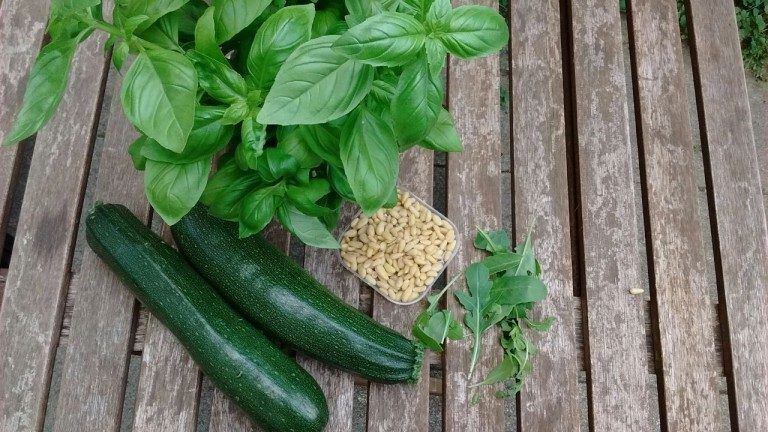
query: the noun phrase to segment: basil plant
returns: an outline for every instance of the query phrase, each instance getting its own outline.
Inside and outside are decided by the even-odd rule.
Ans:
[[[458,152],[463,148],[450,114],[442,107],[444,92],[442,72],[448,54],[465,60],[491,54],[505,46],[509,34],[505,21],[494,9],[478,6],[452,7],[449,0],[325,0],[304,4],[275,0],[126,0],[116,0],[109,21],[102,12],[101,0],[53,0],[48,28],[50,43],[44,46],[31,70],[23,104],[5,144],[13,144],[34,134],[53,116],[66,88],[76,47],[96,30],[109,34],[105,48],[123,75],[120,96],[125,115],[142,135],[127,149],[136,168],[144,172],[146,197],[167,224],[174,224],[201,200],[216,217],[237,222],[243,238],[259,232],[276,216],[283,226],[308,245],[327,248],[339,247],[330,230],[336,225],[342,200],[354,201],[368,214],[395,202],[400,153],[415,145],[438,151]]]

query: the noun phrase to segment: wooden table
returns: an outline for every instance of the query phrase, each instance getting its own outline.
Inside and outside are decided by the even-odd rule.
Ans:
[[[689,117],[688,81],[674,0],[629,0],[630,57],[623,53],[621,19],[617,0],[514,0],[510,2],[509,141],[501,139],[500,57],[448,64],[448,103],[467,150],[451,156],[435,176],[432,153],[414,150],[403,155],[402,185],[428,200],[437,186],[447,186],[446,212],[461,232],[462,250],[447,273],[454,274],[478,256],[470,244],[475,227],[504,226],[503,214],[510,214],[518,240],[535,215],[537,246],[551,295],[538,312],[558,316],[552,331],[536,339],[541,349],[531,378],[516,403],[516,425],[522,431],[577,431],[584,425],[595,431],[651,431],[656,421],[667,431],[768,431],[768,234],[732,0],[700,0],[687,5],[697,121],[703,153],[706,196],[704,218],[699,218],[694,130]],[[233,404],[210,386],[171,335],[150,317],[88,249],[73,267],[83,208],[96,199],[124,203],[149,224],[152,214],[125,150],[135,135],[112,94],[121,79],[108,80],[108,60],[102,53],[103,35],[90,40],[77,51],[70,86],[58,115],[32,140],[0,151],[0,239],[4,233],[13,193],[24,195],[9,269],[0,282],[0,432],[38,431],[46,420],[53,431],[117,431],[123,422],[137,431],[191,431],[204,422],[210,431],[239,431],[251,428]],[[428,431],[430,396],[441,399],[443,428],[453,432],[506,430],[503,403],[490,397],[477,407],[466,405],[467,342],[449,343],[444,356],[431,356],[433,375],[426,366],[420,384],[411,387],[370,384],[301,356],[299,360],[324,387],[332,414],[328,432],[352,431],[353,408],[366,410],[368,431]],[[42,44],[49,0],[1,0],[0,15],[0,141],[19,106],[28,70]],[[306,249],[304,266],[351,304],[360,305],[380,321],[405,333],[421,306],[396,307],[362,287],[326,250]],[[22,155],[33,151],[25,188],[17,182]],[[483,375],[501,354],[489,348],[480,363]],[[502,207],[501,183],[512,183],[511,209]],[[270,238],[287,251],[289,238],[280,230],[270,230]],[[138,380],[128,380],[130,359],[141,358]],[[511,166],[502,166],[502,146],[511,149]],[[353,400],[354,386],[367,393],[367,401]],[[630,61],[632,84],[628,89],[623,72]],[[628,294],[648,280],[646,295]],[[634,155],[639,155],[639,186],[635,184]],[[706,281],[708,269],[715,275],[712,290]],[[498,335],[490,333],[485,346],[493,346]],[[460,310],[450,295],[449,308]],[[496,8],[496,0],[479,1]]]

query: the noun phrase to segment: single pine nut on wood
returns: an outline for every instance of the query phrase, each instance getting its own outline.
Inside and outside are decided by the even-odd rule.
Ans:
[[[631,288],[629,291],[630,294],[635,295],[639,295],[644,293],[645,291],[644,289],[640,288]]]

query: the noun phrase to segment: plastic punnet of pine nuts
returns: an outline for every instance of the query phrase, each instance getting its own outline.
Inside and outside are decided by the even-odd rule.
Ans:
[[[360,212],[343,232],[339,240],[341,247],[339,253],[343,266],[393,303],[404,305],[416,303],[426,296],[437,279],[457,252],[456,229],[454,224],[428,204],[404,190],[398,190],[398,204],[390,209],[382,208],[369,218]]]

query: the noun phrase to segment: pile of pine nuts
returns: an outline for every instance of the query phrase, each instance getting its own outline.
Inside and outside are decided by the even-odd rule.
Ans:
[[[368,283],[390,299],[401,302],[411,302],[417,299],[434,281],[440,273],[456,247],[455,233],[452,225],[406,192],[398,191],[398,205],[390,209],[381,209],[370,218],[362,215],[353,220],[348,231],[343,234],[341,241],[341,256],[346,266]]]

